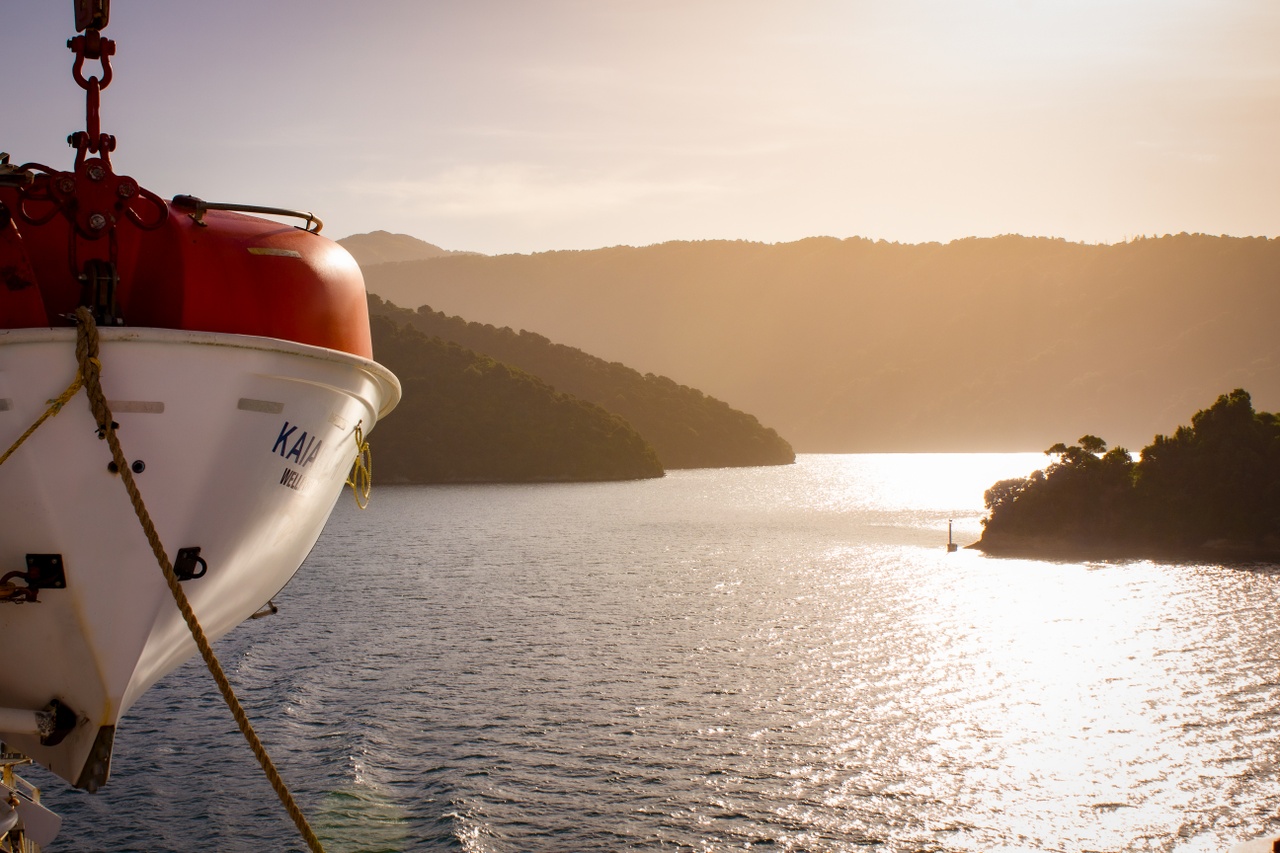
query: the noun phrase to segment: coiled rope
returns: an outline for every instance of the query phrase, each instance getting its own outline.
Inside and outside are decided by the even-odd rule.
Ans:
[[[367,508],[371,492],[372,465],[371,452],[369,443],[365,440],[361,420],[354,429],[354,436],[357,447],[357,454],[355,462],[346,483],[352,490],[357,506],[362,510]]]
[[[79,374],[69,387],[0,459],[0,465],[46,420],[57,413],[83,385],[99,429],[99,437],[106,439],[119,474],[170,590],[203,658],[236,722],[276,793],[312,853],[323,853],[323,848],[260,741],[232,688],[176,576],[141,496],[116,434],[112,416],[100,384],[101,363],[98,359],[99,339],[95,321],[87,308],[79,307],[75,314],[78,329],[76,351]]]

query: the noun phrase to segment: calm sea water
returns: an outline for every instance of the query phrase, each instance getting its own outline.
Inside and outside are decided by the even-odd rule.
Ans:
[[[330,851],[773,851],[1223,850],[1235,841],[1280,830],[1280,567],[1036,562],[944,551],[948,518],[962,543],[978,537],[982,491],[998,478],[1026,473],[1045,461],[1038,455],[803,456],[789,467],[676,472],[661,480],[622,484],[377,488],[364,514],[345,495],[307,565],[278,599],[279,615],[246,623],[216,647],[269,750]],[[192,662],[140,700],[118,732],[113,779],[97,796],[74,792],[45,774],[31,774],[67,823],[53,850],[240,851],[303,849],[202,666]]]

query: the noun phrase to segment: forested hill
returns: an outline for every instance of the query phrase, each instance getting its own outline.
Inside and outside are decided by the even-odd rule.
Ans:
[[[534,377],[453,344],[426,336],[411,327],[398,327],[386,317],[372,317],[374,352],[379,361],[395,372],[403,386],[403,399],[395,411],[378,425],[372,439],[375,478],[382,483],[521,482],[619,480],[661,477],[663,470],[651,446],[622,419],[591,404],[554,391]]]
[[[1136,462],[1125,448],[1107,449],[1105,440],[1091,434],[1081,437],[1077,445],[1056,444],[1047,451],[1054,463],[1028,477],[1000,481],[984,494],[989,513],[981,541],[974,546],[993,554],[1027,556],[1124,558],[1235,559],[1276,561],[1280,556],[1280,415],[1254,411],[1250,394],[1238,388],[1191,417],[1191,425],[1179,427],[1172,436],[1157,435]]]
[[[646,247],[502,256],[456,256],[364,267],[369,290],[402,306],[426,306],[476,322],[533,330],[555,341],[693,386],[768,423],[801,451],[922,451],[1039,450],[1064,434],[1103,433],[1130,447],[1175,429],[1183,416],[1225,388],[1246,387],[1264,410],[1280,409],[1280,240],[1181,235],[1110,245],[1089,245],[1014,236],[912,245],[823,237],[776,245],[741,242],[678,242]]]
[[[664,468],[724,467],[794,463],[795,456],[789,444],[773,430],[762,426],[756,418],[663,376],[644,375],[619,363],[609,363],[574,348],[555,344],[535,333],[473,323],[423,307],[411,312],[371,295],[369,302],[371,316],[385,316],[400,326],[408,324],[422,332],[462,346],[533,375],[558,390],[624,417],[654,448]]]

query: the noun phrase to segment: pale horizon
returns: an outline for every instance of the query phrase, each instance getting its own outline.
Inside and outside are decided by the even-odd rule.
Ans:
[[[1271,237],[1280,236],[1280,165],[1273,153],[1280,130],[1280,7],[1260,0],[1132,2],[989,0],[959,6],[935,0],[901,3],[840,2],[627,4],[480,2],[457,7],[379,0],[360,3],[195,4],[116,0],[106,35],[117,42],[113,83],[102,93],[102,129],[119,138],[113,165],[155,192],[312,210],[332,238],[381,230],[413,236],[448,249],[504,254],[713,239],[782,243],[819,235],[917,243],[1017,234],[1096,244],[1181,232]],[[0,68],[24,107],[0,129],[0,148],[17,161],[70,169],[66,135],[84,127],[84,95],[71,79],[67,39],[74,34],[70,4],[20,1],[0,35]]]

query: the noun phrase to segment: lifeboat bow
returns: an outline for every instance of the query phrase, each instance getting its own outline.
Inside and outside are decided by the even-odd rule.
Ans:
[[[76,159],[70,172],[0,159],[0,449],[11,448],[0,466],[0,644],[12,651],[0,681],[0,740],[77,786],[93,791],[108,779],[112,744],[120,718],[147,688],[197,650],[122,482],[122,474],[135,483],[183,592],[210,641],[254,614],[290,580],[318,538],[370,430],[400,399],[395,375],[373,361],[364,284],[359,268],[346,250],[319,234],[321,222],[311,214],[254,206],[211,203],[186,195],[166,201],[111,168],[115,139],[100,130],[100,93],[111,83],[114,42],[102,36],[106,3],[100,2],[77,21],[82,33],[71,41],[74,79],[87,92],[86,129],[70,136]],[[92,369],[111,417],[102,424],[81,392],[84,327],[76,315],[91,317],[98,341]],[[103,439],[108,430],[118,442],[126,472]],[[297,216],[301,227],[253,214]]]

